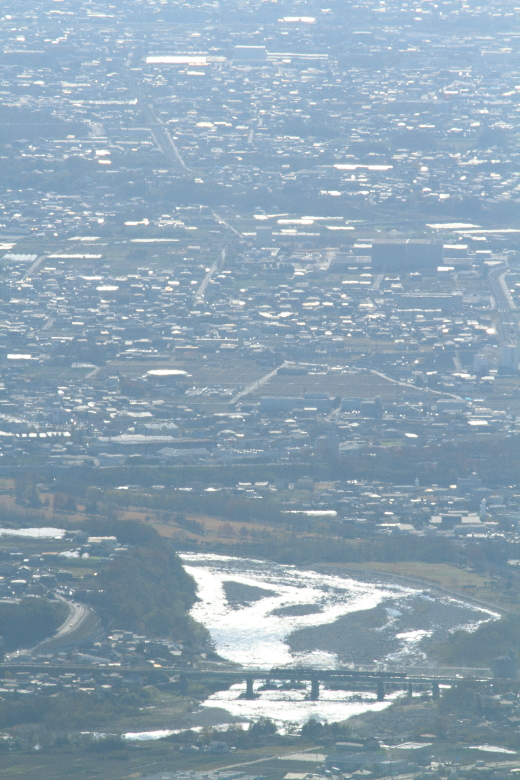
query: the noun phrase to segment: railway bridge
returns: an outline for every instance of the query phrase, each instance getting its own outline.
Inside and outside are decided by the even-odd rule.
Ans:
[[[179,688],[182,693],[187,693],[190,679],[201,681],[226,677],[231,684],[245,681],[246,687],[243,699],[255,699],[259,695],[255,688],[255,683],[262,682],[264,686],[278,682],[294,683],[311,682],[310,700],[320,699],[320,684],[328,684],[346,691],[375,692],[378,701],[383,701],[388,692],[398,690],[406,690],[411,697],[414,690],[431,691],[432,698],[439,699],[441,685],[450,686],[466,678],[484,681],[493,679],[489,669],[468,669],[466,674],[455,673],[455,670],[442,670],[441,674],[416,673],[412,670],[376,671],[357,670],[345,668],[333,669],[321,669],[313,667],[284,667],[286,668],[228,670],[224,673],[219,671],[212,672],[207,670],[184,670],[179,672]]]
[[[197,668],[182,666],[129,666],[103,662],[90,664],[39,662],[25,658],[0,663],[0,675],[7,670],[12,672],[21,671],[36,674],[41,671],[59,676],[67,673],[90,674],[93,678],[110,673],[117,672],[124,676],[138,677],[153,683],[174,684],[181,694],[188,694],[190,682],[227,686],[239,683],[246,683],[242,698],[253,700],[258,697],[261,690],[269,686],[276,687],[280,684],[290,684],[310,683],[309,699],[317,701],[320,697],[320,689],[323,684],[340,690],[376,693],[377,701],[383,701],[389,692],[398,690],[407,691],[410,697],[414,691],[429,691],[434,699],[439,698],[441,686],[450,686],[467,679],[478,681],[490,681],[494,677],[489,669],[452,669],[448,668],[419,670],[407,668],[388,670],[367,669],[362,667],[352,668],[281,667],[252,669],[241,667],[219,669],[217,665],[204,668]]]

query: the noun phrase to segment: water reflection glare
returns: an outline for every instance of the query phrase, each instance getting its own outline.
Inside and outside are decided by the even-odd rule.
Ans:
[[[499,616],[482,608],[448,597],[390,582],[357,580],[337,570],[326,573],[263,561],[200,553],[186,553],[182,555],[187,570],[197,581],[199,598],[190,614],[209,629],[216,651],[224,658],[250,669],[269,669],[276,667],[300,665],[331,669],[346,663],[360,651],[380,668],[391,666],[416,666],[431,662],[427,654],[427,644],[438,641],[456,628],[475,630],[480,622]],[[245,683],[236,684],[209,697],[202,706],[223,708],[236,718],[253,719],[263,716],[272,717],[283,730],[305,722],[311,717],[330,721],[341,720],[368,711],[381,711],[403,693],[393,692],[382,702],[376,702],[376,691],[361,693],[332,690],[321,684],[319,701],[310,701],[310,683],[295,689],[261,689],[258,680],[254,685],[258,697],[251,701],[240,697],[245,691]],[[361,611],[372,610],[380,605],[385,618],[363,632],[344,620]],[[303,651],[291,650],[291,634],[304,630]]]

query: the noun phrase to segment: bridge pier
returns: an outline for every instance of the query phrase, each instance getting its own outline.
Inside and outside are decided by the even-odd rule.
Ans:
[[[319,688],[320,684],[318,677],[313,677],[311,681],[311,689],[310,698],[313,702],[319,699],[320,692]]]
[[[179,691],[181,695],[186,695],[188,692],[188,679],[186,673],[182,672],[180,672],[179,677]]]
[[[254,692],[254,679],[251,675],[246,678],[246,689],[245,698],[248,700],[252,700],[256,698]]]
[[[408,690],[407,688],[408,693],[408,697],[411,699],[413,695],[413,685],[410,681],[410,683],[408,683]]]
[[[385,691],[384,680],[380,679],[377,684],[377,702],[381,702],[385,700]]]
[[[440,694],[439,683],[435,681],[432,684],[432,697],[434,700],[438,700],[440,698]]]

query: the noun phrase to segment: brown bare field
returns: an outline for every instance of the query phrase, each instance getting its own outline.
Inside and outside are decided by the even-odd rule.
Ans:
[[[272,527],[255,523],[226,520],[205,515],[187,515],[187,520],[194,520],[204,526],[205,531],[204,535],[194,533],[178,525],[174,521],[166,523],[160,520],[152,520],[151,523],[161,536],[173,539],[191,539],[203,544],[222,544],[231,545],[235,542],[247,540],[251,530],[258,533],[265,531],[276,534]]]

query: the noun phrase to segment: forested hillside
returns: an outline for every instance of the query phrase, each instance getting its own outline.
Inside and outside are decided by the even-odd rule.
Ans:
[[[29,648],[53,634],[57,628],[65,619],[69,608],[61,601],[51,601],[45,598],[26,598],[17,603],[0,602],[0,635],[3,639],[6,652],[22,648]]]
[[[140,522],[112,520],[103,522],[89,521],[87,530],[92,533],[114,534],[122,542],[135,545],[127,554],[115,559],[105,567],[95,579],[94,605],[106,626],[158,637],[168,637],[188,643],[206,644],[209,640],[206,630],[189,616],[189,611],[196,599],[196,585],[192,577],[187,574],[171,543],[160,537],[154,529]]]

